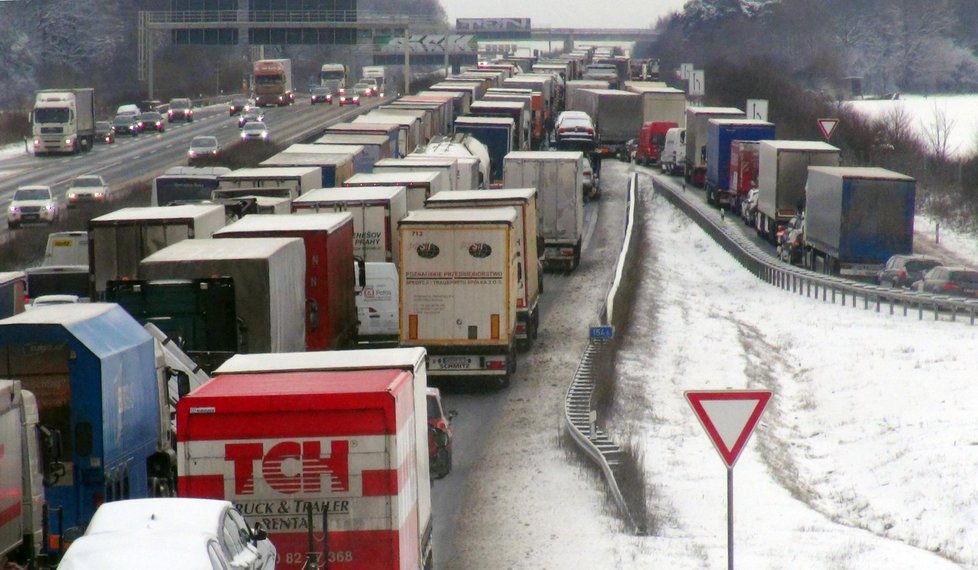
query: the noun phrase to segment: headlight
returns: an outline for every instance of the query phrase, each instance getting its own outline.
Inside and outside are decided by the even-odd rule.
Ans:
[[[11,205],[8,211],[11,213],[17,213],[19,210],[20,209],[16,206]]]
[[[69,200],[74,199],[77,197],[76,193],[72,192],[69,192],[67,196]]]

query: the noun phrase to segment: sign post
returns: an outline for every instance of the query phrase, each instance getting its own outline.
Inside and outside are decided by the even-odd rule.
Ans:
[[[684,395],[727,467],[727,520],[728,570],[733,570],[733,467],[753,431],[773,392],[765,390],[723,390],[721,391],[686,391]]]

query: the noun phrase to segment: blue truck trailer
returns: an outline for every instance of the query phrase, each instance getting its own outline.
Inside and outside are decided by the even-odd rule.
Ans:
[[[805,204],[804,234],[805,254],[803,260],[806,268],[824,273],[859,278],[872,278],[893,254],[912,254],[916,181],[911,177],[881,168],[871,167],[813,167],[808,168]]]
[[[159,372],[154,338],[118,305],[105,303],[81,303],[40,307],[0,321],[0,377],[16,379],[36,396],[41,424],[62,435],[48,454],[58,457],[65,468],[46,474],[44,492],[49,510],[46,547],[56,552],[81,533],[101,502],[172,494],[175,487],[175,456],[165,375]]]
[[[456,119],[454,125],[454,133],[467,133],[487,147],[490,163],[490,176],[489,185],[496,184],[497,186],[503,181],[503,160],[506,155],[515,150],[512,145],[515,124],[513,118],[493,117],[460,116]]]
[[[751,141],[770,140],[775,138],[775,125],[771,122],[734,118],[715,118],[709,120],[707,126],[706,161],[706,175],[705,188],[709,205],[729,206],[736,195],[730,189],[731,143],[736,140]]]

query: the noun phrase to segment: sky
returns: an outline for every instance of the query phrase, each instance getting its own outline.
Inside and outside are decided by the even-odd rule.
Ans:
[[[623,28],[645,28],[655,24],[659,18],[681,9],[687,0],[617,0],[611,3],[597,3],[592,0],[538,0],[530,2],[523,0],[498,0],[491,2],[476,0],[440,0],[450,22],[454,22],[456,18],[530,18],[532,27]]]

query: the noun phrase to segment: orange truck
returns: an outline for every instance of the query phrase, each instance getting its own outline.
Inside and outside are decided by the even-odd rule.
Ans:
[[[253,69],[254,94],[256,105],[260,107],[277,105],[281,106],[292,105],[295,101],[295,95],[293,87],[292,64],[291,59],[266,59],[255,61]]]

